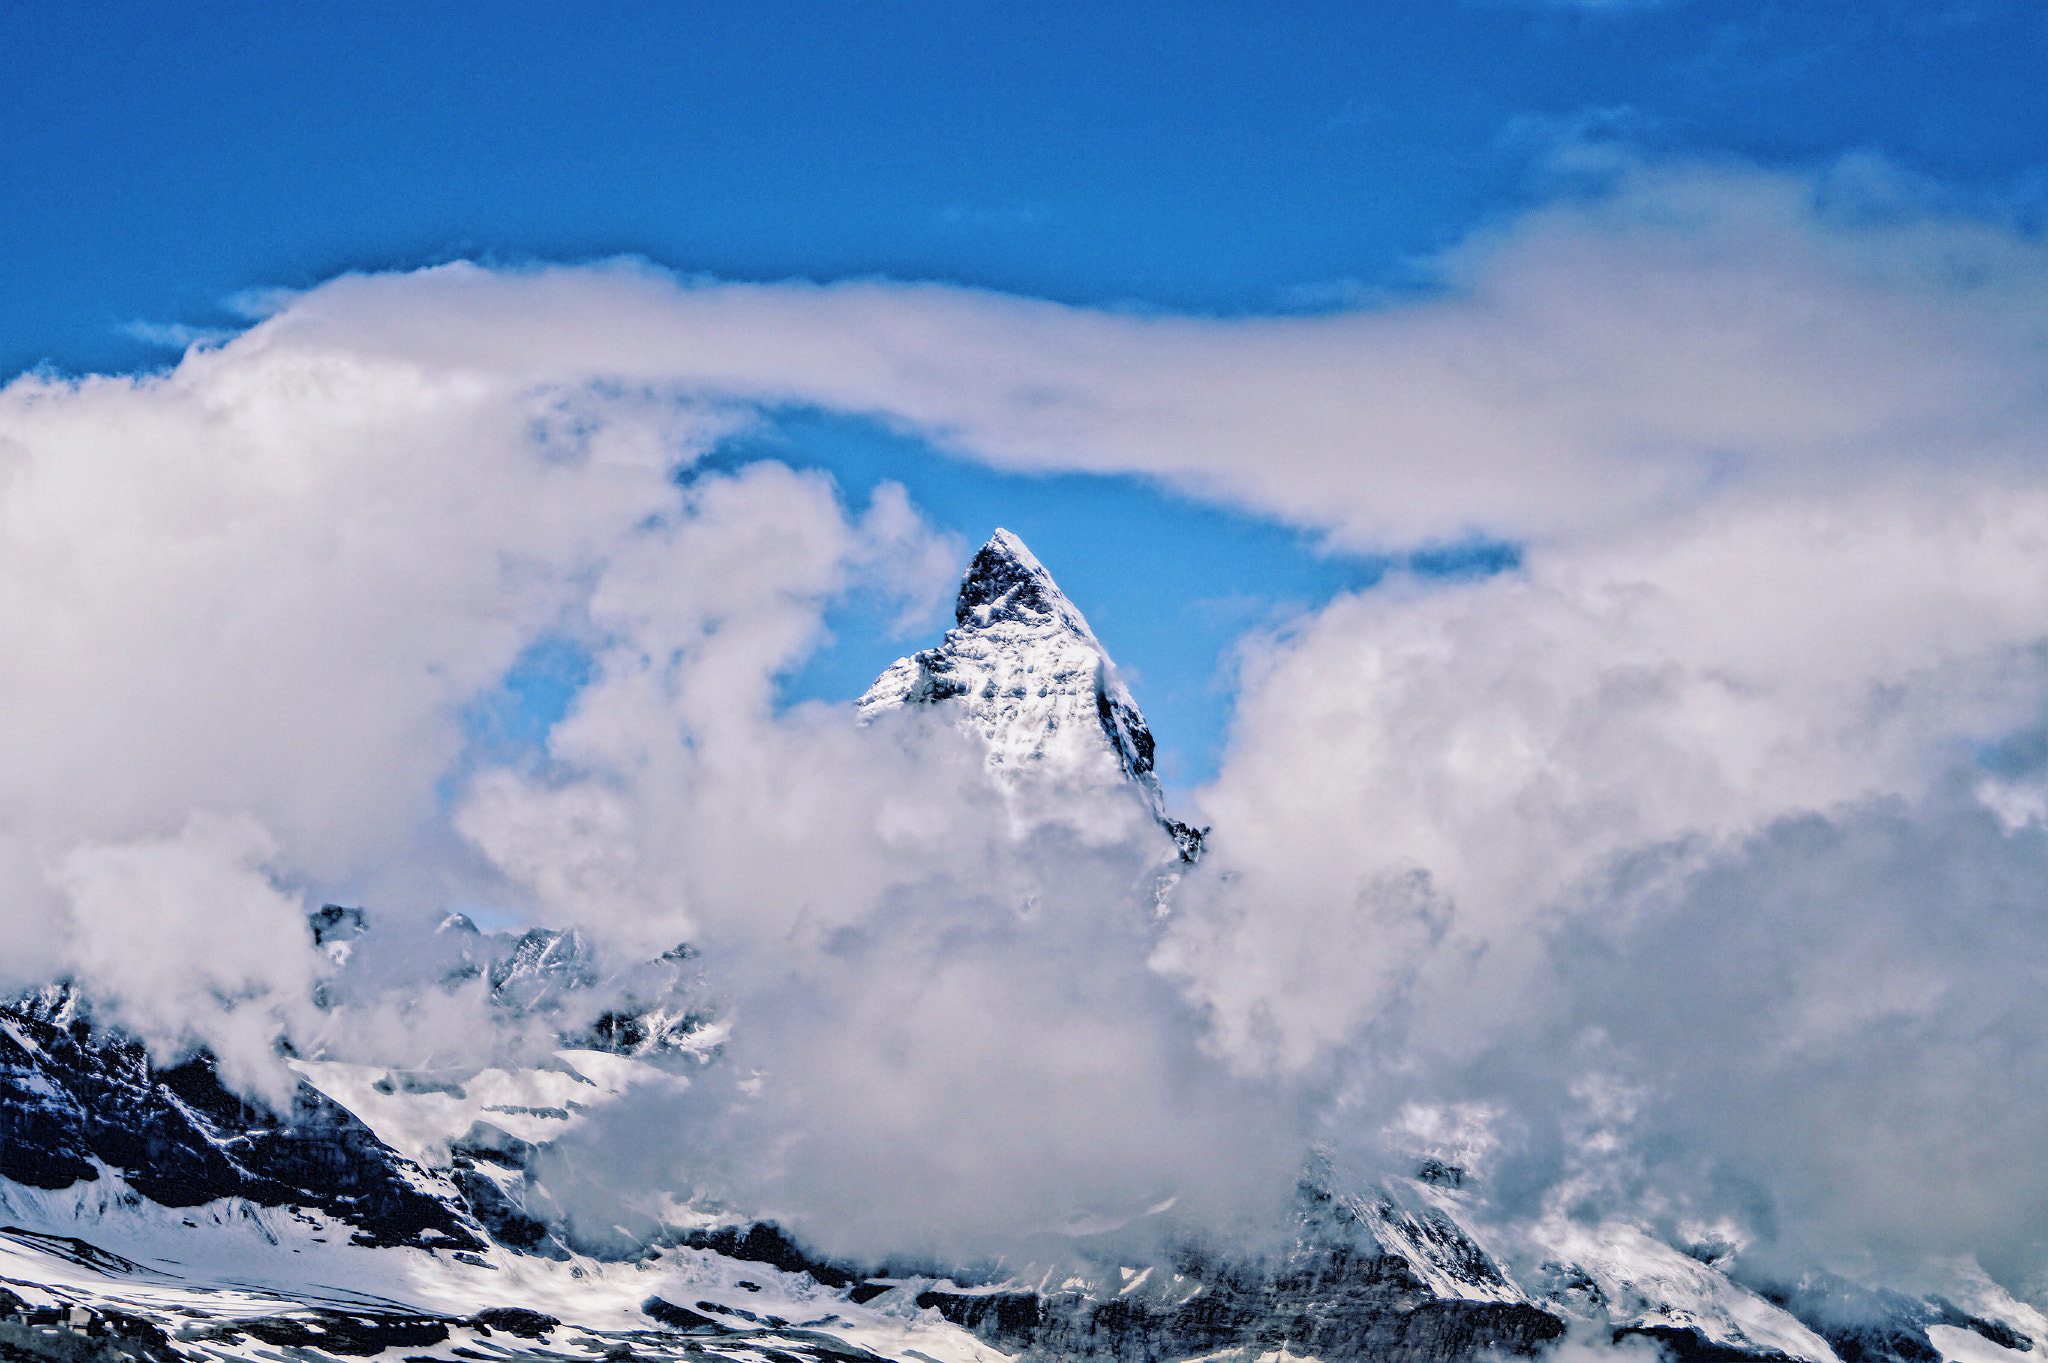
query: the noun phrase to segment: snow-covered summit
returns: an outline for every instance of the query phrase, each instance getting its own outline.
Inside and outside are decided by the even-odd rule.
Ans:
[[[977,554],[963,578],[955,609],[956,624],[966,626],[971,622],[984,627],[1001,618],[1030,624],[1057,620],[1100,652],[1102,648],[1082,615],[1020,538],[1000,526]]]
[[[999,527],[976,555],[963,578],[955,607],[956,624],[940,645],[897,660],[857,703],[863,723],[902,706],[946,704],[958,710],[960,725],[987,740],[989,769],[1004,781],[1039,774],[1076,782],[1132,782],[1188,861],[1199,855],[1202,832],[1168,818],[1154,769],[1154,739],[1142,715],[1083,615],[1017,535]]]

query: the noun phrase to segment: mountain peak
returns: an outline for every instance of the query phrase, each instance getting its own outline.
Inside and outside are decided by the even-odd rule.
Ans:
[[[1028,625],[1057,621],[1094,644],[1094,637],[1084,618],[1021,539],[1004,528],[997,528],[973,559],[961,583],[955,607],[955,623],[962,627],[984,627],[1000,619]]]
[[[988,766],[1004,780],[1030,772],[1132,785],[1190,862],[1199,852],[1202,833],[1168,818],[1153,767],[1154,740],[1136,705],[1084,617],[1019,537],[999,527],[974,557],[962,580],[955,611],[956,624],[940,645],[899,660],[878,678],[857,706],[864,722],[887,710],[948,703],[959,711],[959,723],[989,743]]]

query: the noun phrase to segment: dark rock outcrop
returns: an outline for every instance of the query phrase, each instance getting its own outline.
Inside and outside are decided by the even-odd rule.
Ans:
[[[858,1276],[845,1266],[809,1254],[792,1238],[773,1223],[761,1222],[745,1226],[729,1226],[691,1232],[681,1243],[691,1248],[706,1249],[734,1259],[765,1264],[785,1272],[806,1273],[824,1285],[837,1288],[851,1286]]]
[[[480,1311],[470,1318],[468,1323],[485,1331],[498,1330],[523,1338],[539,1339],[560,1326],[561,1322],[557,1317],[525,1308],[509,1307],[496,1307]]]
[[[317,1349],[330,1354],[364,1358],[395,1348],[427,1348],[447,1341],[450,1322],[439,1317],[378,1312],[318,1309],[287,1315],[241,1319],[207,1332],[203,1337],[232,1342],[245,1335],[276,1347]]]

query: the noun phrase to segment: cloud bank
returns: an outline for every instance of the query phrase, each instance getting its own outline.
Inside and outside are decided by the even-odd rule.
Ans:
[[[397,920],[482,902],[587,933],[619,959],[699,941],[735,1019],[731,1091],[707,1081],[666,1122],[692,1139],[631,1152],[647,1168],[863,1243],[1051,1225],[1210,1189],[1220,1216],[1253,1203],[1311,1137],[1378,1159],[1447,1141],[1475,1157],[1504,1209],[1718,1226],[1765,1254],[1978,1254],[2013,1286],[2042,1290],[2040,1017],[2048,679],[2048,251],[2023,231],[1954,213],[1870,161],[1797,176],[1726,164],[1625,165],[1601,188],[1499,224],[1442,261],[1439,291],[1385,308],[1284,320],[1110,314],[932,284],[739,285],[683,280],[640,265],[341,277],[157,377],[17,380],[0,393],[1,888],[18,979],[73,973],[162,1047],[203,1036],[260,1086],[276,1029],[323,1037],[297,912],[324,896],[367,900]],[[763,411],[796,403],[870,415],[997,468],[1127,473],[1323,534],[1335,550],[1416,548],[1479,532],[1523,545],[1520,569],[1477,581],[1393,579],[1245,642],[1237,725],[1219,778],[1198,794],[1214,852],[1154,919],[1141,821],[1111,806],[1018,822],[951,730],[776,704],[776,677],[820,643],[826,607],[854,588],[931,601],[962,548],[893,486],[852,507],[826,479],[770,463],[702,473],[700,458]],[[538,752],[480,747],[470,718],[549,640],[571,640],[595,667]],[[444,1049],[461,1030],[391,997],[327,1043]]]

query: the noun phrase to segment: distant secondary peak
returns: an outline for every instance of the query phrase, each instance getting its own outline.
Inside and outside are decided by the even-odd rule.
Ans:
[[[1093,636],[1081,614],[1021,539],[1005,529],[998,528],[976,555],[963,578],[955,606],[956,624],[963,627],[985,626],[1001,619],[1034,625],[1057,620],[1093,643]]]

